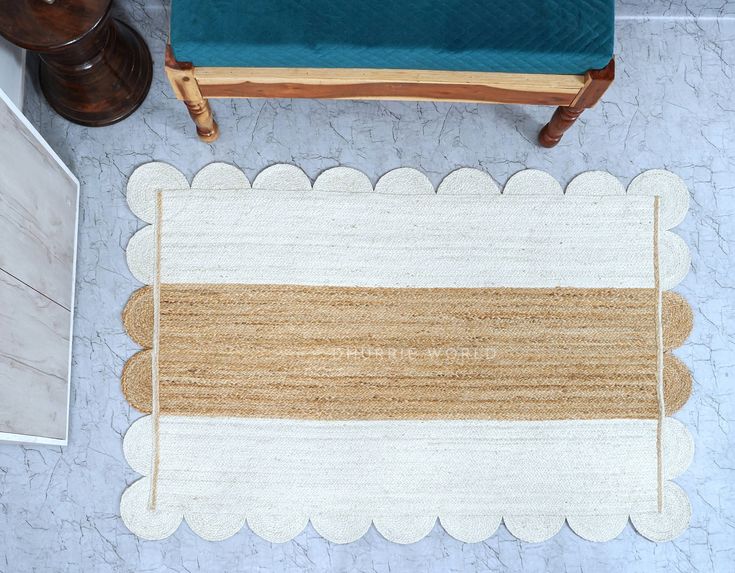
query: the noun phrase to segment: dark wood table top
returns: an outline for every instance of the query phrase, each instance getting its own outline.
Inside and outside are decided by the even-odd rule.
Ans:
[[[0,0],[0,34],[13,43],[21,47],[32,51],[43,52],[61,48],[76,41],[104,18],[113,0],[55,0],[52,4],[42,0]]]

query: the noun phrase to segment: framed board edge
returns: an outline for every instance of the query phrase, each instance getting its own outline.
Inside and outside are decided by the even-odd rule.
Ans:
[[[77,178],[28,119],[4,91],[0,88],[0,99],[29,131],[37,140],[70,179],[76,187],[76,200],[73,247],[72,274],[70,314],[69,327],[69,345],[67,375],[66,420],[64,439],[5,432],[0,432],[0,443],[35,444],[64,446],[68,445],[70,420],[71,415],[70,408],[71,380],[73,355],[75,303],[76,297],[77,257],[79,227],[80,195],[80,184]]]

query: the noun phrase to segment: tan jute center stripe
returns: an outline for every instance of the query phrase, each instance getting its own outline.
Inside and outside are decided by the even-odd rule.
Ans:
[[[659,418],[657,390],[657,289],[396,289],[270,285],[160,285],[160,289],[159,404],[161,413],[316,419],[502,419]],[[128,400],[143,411],[151,409],[151,371],[149,350],[128,361],[122,383]],[[691,326],[690,310],[681,298],[666,292],[663,300],[664,346],[671,347],[683,343]],[[149,346],[153,311],[150,289],[142,289],[132,297],[124,316],[127,330],[138,343]],[[671,355],[663,359],[666,411],[678,409],[687,399],[691,383],[686,369]]]

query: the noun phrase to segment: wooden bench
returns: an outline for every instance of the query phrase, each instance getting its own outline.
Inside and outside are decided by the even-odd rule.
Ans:
[[[375,25],[364,7],[371,2],[340,4],[339,17],[309,12],[333,0],[314,0],[313,9],[306,2],[293,0],[209,0],[173,0],[171,39],[166,51],[166,71],[177,98],[183,101],[196,125],[200,139],[212,143],[220,133],[208,103],[208,98],[299,98],[417,100],[543,105],[559,106],[538,136],[540,145],[553,148],[584,110],[595,105],[614,79],[614,61],[611,57],[614,19],[614,0],[516,0],[512,2],[478,3],[500,20],[497,25],[473,26],[474,16],[465,16],[460,0],[445,0],[442,6],[430,0],[410,0],[406,5],[385,0],[373,0],[372,14],[387,10],[386,19]],[[442,24],[416,22],[415,14],[431,5],[451,15]],[[556,73],[576,69],[585,62],[610,62],[602,67],[574,73]],[[520,5],[529,14],[527,23],[512,16]],[[435,65],[454,69],[409,69],[405,64],[414,62],[425,68]],[[218,25],[206,29],[203,23],[218,18]],[[366,66],[340,67],[345,62],[359,64],[365,59]],[[505,39],[497,39],[498,29],[506,29]],[[567,6],[569,13],[558,14],[559,5]],[[446,22],[462,19],[453,30]],[[386,32],[386,20],[395,23]],[[522,43],[512,34],[524,34]],[[312,30],[316,20],[323,29]],[[555,73],[538,73],[547,68]],[[402,30],[401,18],[408,32]]]

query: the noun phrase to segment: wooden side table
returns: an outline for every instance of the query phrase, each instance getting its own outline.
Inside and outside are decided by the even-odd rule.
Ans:
[[[110,16],[111,0],[0,0],[0,34],[17,46],[40,53],[40,85],[50,105],[62,116],[75,123],[92,127],[108,125],[121,120],[133,113],[146,97],[152,80],[152,59],[144,40],[134,29]]]

